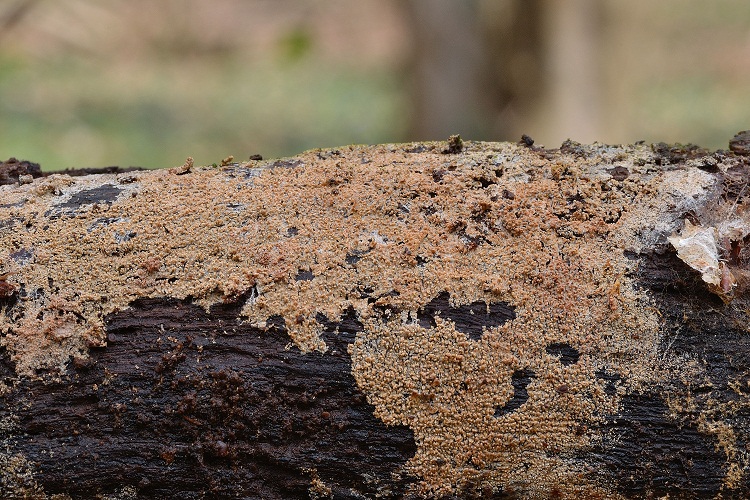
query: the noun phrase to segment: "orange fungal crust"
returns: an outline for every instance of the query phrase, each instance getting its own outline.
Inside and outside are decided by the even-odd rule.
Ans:
[[[612,496],[575,456],[599,439],[595,430],[603,414],[616,412],[622,394],[656,382],[667,368],[656,352],[660,337],[658,312],[626,275],[634,264],[624,256],[624,250],[640,251],[676,230],[674,207],[688,196],[695,204],[712,195],[713,179],[684,169],[658,173],[649,167],[651,152],[646,146],[590,146],[592,154],[582,157],[559,151],[536,150],[514,144],[466,142],[462,154],[441,154],[444,145],[426,142],[422,152],[409,152],[410,145],[353,146],[332,150],[313,150],[287,160],[73,178],[58,175],[16,187],[0,187],[0,260],[10,282],[26,291],[11,316],[0,315],[1,344],[10,352],[20,376],[34,377],[43,372],[64,376],[69,360],[87,355],[89,347],[107,345],[103,318],[141,297],[191,298],[204,306],[249,296],[242,312],[247,321],[263,327],[274,314],[284,318],[293,346],[303,351],[326,351],[316,314],[335,320],[351,307],[366,327],[350,348],[353,376],[385,424],[406,424],[414,430],[418,451],[406,468],[420,479],[414,490],[431,495],[449,494],[474,481],[542,496],[565,485],[566,495]],[[438,318],[434,328],[423,328],[416,319],[418,310],[444,291],[454,305],[505,302],[515,308],[516,318],[472,340],[457,330],[451,320]],[[495,410],[513,398],[512,374],[523,369],[533,370],[526,403],[512,413],[495,417]],[[107,183],[117,189],[116,199],[62,209],[74,195]],[[571,345],[581,354],[576,364],[564,365],[544,348],[555,342]],[[622,379],[615,391],[605,391],[605,382],[594,374],[603,370]],[[400,312],[388,320],[375,313],[374,304]],[[626,168],[630,175],[618,181],[610,172],[615,167]],[[363,287],[371,288],[374,305],[356,292]],[[295,280],[300,271],[311,273],[313,279]]]

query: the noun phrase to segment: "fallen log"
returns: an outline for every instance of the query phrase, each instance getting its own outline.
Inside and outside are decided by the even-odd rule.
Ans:
[[[0,187],[0,496],[4,498],[416,498],[429,497],[542,498],[747,497],[750,493],[750,345],[748,296],[750,161],[742,134],[728,151],[711,152],[694,146],[565,144],[555,150],[523,143],[421,143],[314,150],[292,158],[196,168],[191,160],[173,170],[118,172],[80,176],[15,174],[20,183]]]

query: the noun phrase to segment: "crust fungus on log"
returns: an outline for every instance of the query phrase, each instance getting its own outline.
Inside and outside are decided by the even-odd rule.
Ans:
[[[0,493],[3,498],[541,498],[746,497],[750,495],[750,334],[748,326],[750,160],[739,133],[728,152],[662,144],[622,146],[565,144],[555,150],[529,144],[460,142],[350,147],[312,151],[287,159],[195,168],[190,161],[178,169],[84,175],[25,175],[22,183],[0,186]]]

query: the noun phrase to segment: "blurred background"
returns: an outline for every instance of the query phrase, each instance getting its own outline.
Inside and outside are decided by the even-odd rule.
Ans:
[[[40,163],[46,171],[69,167],[138,166],[152,168],[178,166],[190,155],[200,164],[214,163],[231,154],[239,161],[259,153],[265,158],[293,155],[309,148],[446,138],[458,132],[466,139],[518,141],[523,133],[550,148],[569,138],[579,142],[631,143],[638,140],[693,143],[710,148],[724,148],[735,132],[750,128],[750,1],[741,0],[211,0],[0,0],[0,160],[11,156]]]

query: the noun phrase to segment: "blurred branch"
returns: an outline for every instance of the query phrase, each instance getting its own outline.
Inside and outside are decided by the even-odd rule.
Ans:
[[[21,22],[39,0],[19,0],[0,14],[0,42],[15,26]]]

